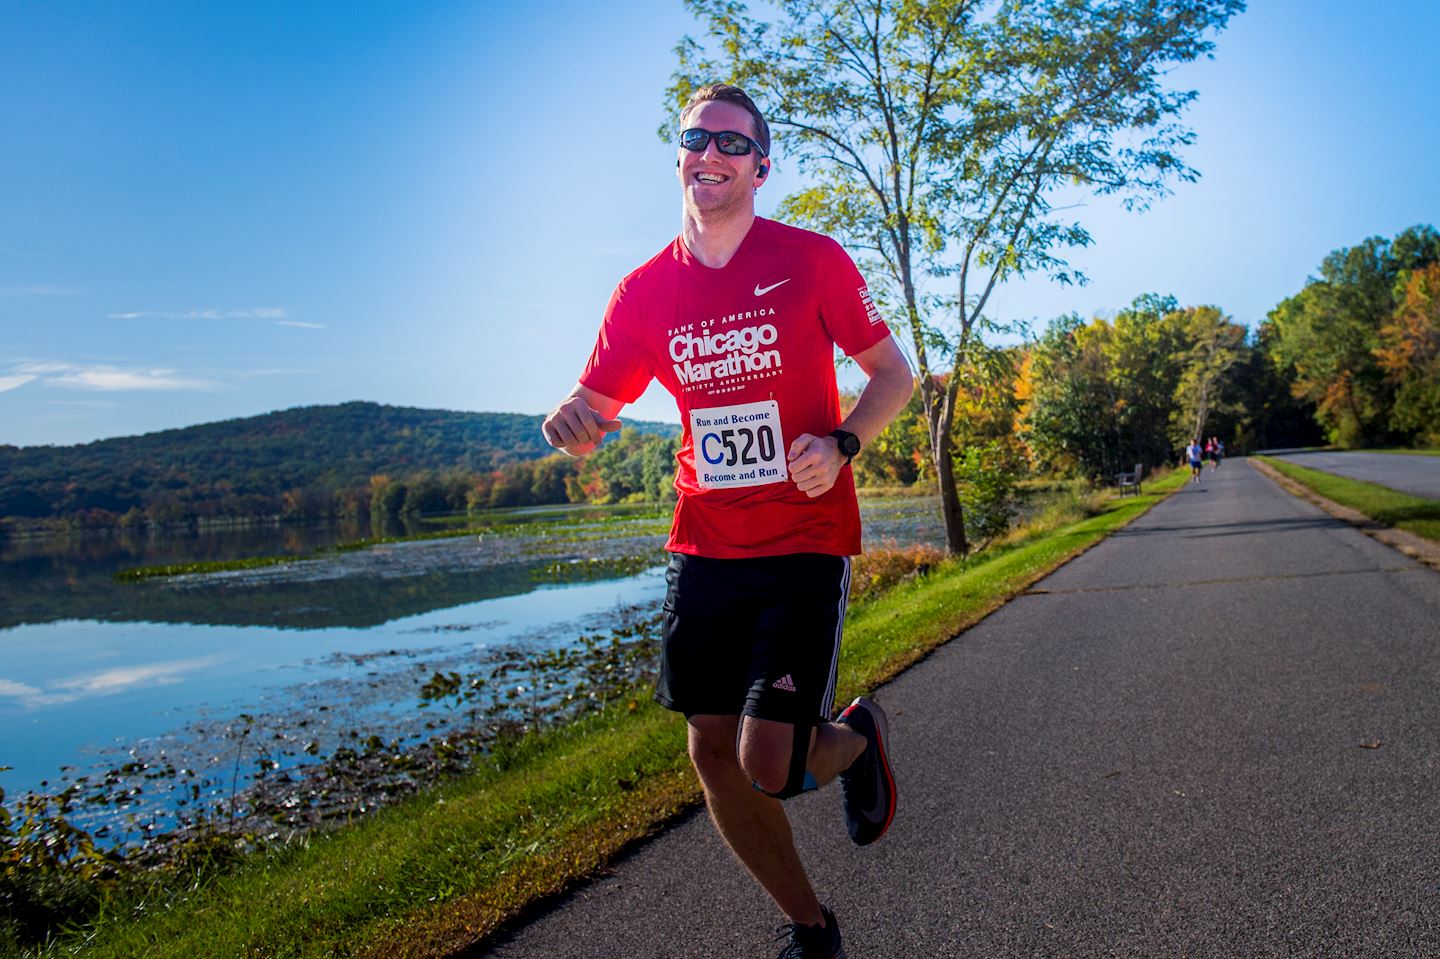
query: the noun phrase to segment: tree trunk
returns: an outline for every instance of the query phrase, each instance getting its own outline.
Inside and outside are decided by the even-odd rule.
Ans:
[[[1200,440],[1202,446],[1209,405],[1208,395],[1210,390],[1208,380],[1202,384],[1198,407],[1196,413],[1195,427],[1192,435]]]
[[[952,441],[949,430],[949,417],[942,414],[932,418],[931,440],[932,454],[935,464],[948,550],[951,555],[966,556],[969,550],[964,525],[964,512],[959,500],[954,474]]]

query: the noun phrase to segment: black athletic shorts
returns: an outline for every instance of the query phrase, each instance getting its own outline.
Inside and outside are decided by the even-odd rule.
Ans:
[[[715,559],[673,553],[666,575],[668,587],[664,607],[662,660],[655,698],[662,706],[687,714],[747,715],[795,724],[829,720],[833,704],[842,625],[848,594],[850,566],[849,558],[813,553],[742,559]]]

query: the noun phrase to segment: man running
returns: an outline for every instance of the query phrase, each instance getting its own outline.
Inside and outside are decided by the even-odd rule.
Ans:
[[[860,522],[849,461],[904,408],[914,388],[909,366],[877,311],[851,258],[832,239],[755,216],[754,198],[769,171],[769,128],[755,103],[738,87],[716,83],[696,91],[681,114],[677,173],[682,189],[682,231],[664,250],[622,280],[610,298],[594,349],[576,388],[542,423],[550,445],[583,456],[621,426],[616,415],[656,378],[676,399],[684,429],[675,484],[678,496],[669,543],[662,658],[655,699],[687,717],[689,749],[714,825],[730,848],[787,917],[785,959],[843,958],[839,926],[814,891],[796,851],[782,800],[841,778],[849,836],[862,846],[882,837],[895,814],[885,712],[862,696],[831,723],[841,629],[847,598],[851,555],[860,552]],[[870,377],[852,412],[842,420],[832,356],[836,344]]]
[[[1200,483],[1203,466],[1203,450],[1200,440],[1197,438],[1188,445],[1185,452],[1192,472],[1192,483]]]

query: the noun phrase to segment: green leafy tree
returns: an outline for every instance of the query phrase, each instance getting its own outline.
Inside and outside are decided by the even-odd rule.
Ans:
[[[968,444],[957,458],[955,466],[970,541],[982,546],[1006,533],[1015,515],[1018,502],[1016,492],[1018,482],[1026,473],[1025,459],[1017,441],[1009,437]]]
[[[1191,438],[1203,438],[1212,434],[1206,429],[1210,418],[1217,409],[1232,410],[1234,406],[1230,391],[1232,369],[1244,358],[1247,330],[1230,320],[1215,306],[1200,306],[1182,311],[1178,317],[1190,348],[1181,355],[1182,369],[1175,391],[1176,408],[1173,417],[1172,439],[1178,447]]]
[[[1243,393],[1236,381],[1236,370],[1247,370],[1253,351],[1246,341],[1246,330],[1211,306],[1180,308],[1173,297],[1146,294],[1109,320],[1100,317],[1086,323],[1073,314],[1055,319],[1033,345],[1025,361],[1022,392],[1025,398],[1017,429],[1036,463],[1047,470],[1107,479],[1137,463],[1153,466],[1172,460],[1174,450],[1195,436],[1220,434],[1210,420],[1226,417],[1233,429]]]
[[[564,503],[568,501],[566,480],[577,472],[578,467],[575,461],[562,453],[558,453],[541,459],[528,464],[531,479],[529,494],[530,503],[537,505]]]
[[[452,508],[446,493],[446,486],[433,474],[425,474],[415,478],[407,488],[400,510],[402,516],[416,516],[428,514],[441,514],[447,512]]]
[[[372,480],[372,500],[371,517],[392,518],[400,515],[408,493],[408,488],[404,483],[382,478],[382,482],[376,483]]]
[[[658,502],[674,500],[677,495],[673,486],[676,472],[676,456],[681,441],[678,435],[668,439],[656,436],[642,446],[640,453],[642,489],[646,499]]]
[[[570,485],[572,498],[597,503],[611,503],[653,500],[660,501],[673,498],[674,458],[679,446],[679,437],[667,438],[626,428],[622,430],[619,437],[606,442],[582,460],[574,481]]]
[[[864,487],[910,486],[917,482],[928,481],[931,475],[926,469],[929,460],[926,451],[928,444],[922,401],[917,387],[901,412],[869,443],[864,446],[852,464],[856,485]],[[841,414],[847,415],[859,398],[859,391],[841,391]]]
[[[1169,434],[1172,412],[1182,373],[1180,358],[1188,348],[1178,301],[1170,295],[1143,294],[1116,315],[1105,348],[1115,407],[1116,460],[1108,465],[1116,472],[1130,469],[1136,463],[1152,466],[1170,461],[1174,446]]]
[[[1029,449],[1034,463],[1043,472],[1101,475],[1113,470],[1120,441],[1108,361],[1101,347],[1104,330],[1101,324],[1088,325],[1075,313],[1054,319],[1033,345],[1025,366],[1028,397],[1017,430]]]
[[[1316,446],[1324,443],[1324,434],[1317,422],[1313,403],[1295,395],[1291,388],[1292,380],[1278,364],[1267,338],[1273,335],[1273,328],[1263,323],[1255,332],[1252,344],[1236,367],[1233,378],[1237,398],[1234,410],[1220,412],[1221,423],[1216,432],[1237,452],[1270,448]]]
[[[1293,378],[1295,394],[1316,405],[1316,414],[1331,443],[1351,448],[1385,439],[1391,427],[1391,411],[1395,402],[1396,381],[1381,364],[1381,328],[1391,321],[1397,306],[1396,284],[1402,275],[1440,260],[1440,234],[1431,226],[1417,226],[1400,233],[1393,241],[1372,236],[1356,246],[1331,252],[1321,264],[1319,278],[1312,278],[1300,292],[1284,301],[1268,314],[1266,342],[1273,351],[1278,366]]]
[[[986,309],[996,285],[1008,278],[1037,272],[1067,283],[1082,279],[1059,255],[1065,247],[1088,244],[1090,235],[1054,201],[1068,190],[1113,195],[1140,209],[1167,191],[1169,183],[1197,176],[1176,153],[1193,138],[1178,118],[1195,94],[1166,88],[1166,71],[1210,52],[1209,36],[1244,7],[1240,0],[891,0],[779,0],[773,22],[753,16],[736,0],[686,0],[702,23],[712,48],[687,36],[677,48],[682,62],[668,93],[671,110],[702,83],[724,78],[746,87],[763,105],[779,140],[811,185],[782,202],[781,217],[834,236],[859,254],[878,304],[901,319],[918,367],[931,459],[937,473],[949,549],[960,554],[969,549],[953,466],[952,430],[959,394],[1003,359],[984,339],[996,327]]]

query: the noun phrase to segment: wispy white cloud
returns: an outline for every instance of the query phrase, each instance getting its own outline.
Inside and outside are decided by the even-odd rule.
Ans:
[[[69,371],[75,369],[73,364],[55,361],[25,361],[12,368],[11,372],[25,374],[42,375]]]
[[[189,391],[214,389],[220,385],[212,381],[184,375],[172,368],[127,368],[105,364],[82,365],[53,361],[35,362],[19,363],[0,373],[0,392],[11,390],[38,380],[44,385],[70,389],[106,392],[129,391]]]
[[[12,374],[8,375],[0,375],[0,394],[17,388],[35,380],[37,376],[28,374]]]
[[[278,320],[276,324],[282,326],[306,329],[324,329],[329,328],[324,324],[314,323],[290,320]]]
[[[216,384],[209,381],[181,376],[173,369],[126,370],[110,368],[83,369],[49,378],[46,384],[66,388],[105,391],[155,391],[204,390],[213,388]]]
[[[167,661],[147,665],[120,667],[48,682],[48,689],[42,689],[23,683],[0,678],[0,699],[12,699],[29,708],[66,704],[84,699],[118,694],[134,689],[178,684],[184,681],[186,675],[220,664],[225,658],[217,655],[190,659]]]
[[[287,316],[287,311],[280,307],[262,307],[252,309],[223,311],[211,309],[180,311],[137,311],[107,314],[109,319],[129,320],[142,319],[193,320],[267,319],[282,319]]]

